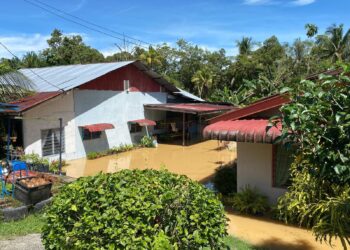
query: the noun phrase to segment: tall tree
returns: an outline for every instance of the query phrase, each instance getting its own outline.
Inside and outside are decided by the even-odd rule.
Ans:
[[[213,82],[213,73],[206,67],[204,67],[204,68],[197,71],[195,73],[192,77],[192,81],[197,88],[198,93],[199,97],[202,97],[204,91],[208,91],[212,86]]]
[[[243,37],[241,40],[237,41],[236,42],[236,46],[238,47],[239,55],[248,55],[252,52],[254,44],[252,38],[250,37]]]
[[[327,28],[326,32],[322,35],[317,35],[316,42],[320,49],[320,56],[323,58],[330,58],[334,62],[339,61],[350,60],[350,28],[345,32],[342,24],[338,26],[335,24]]]

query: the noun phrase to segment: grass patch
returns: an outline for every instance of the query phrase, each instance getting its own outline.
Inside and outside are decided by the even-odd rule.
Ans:
[[[1,222],[0,225],[0,239],[10,238],[10,237],[14,236],[18,236],[30,234],[35,233],[41,233],[41,229],[44,225],[45,221],[42,214],[38,213],[39,214],[32,214],[23,219],[18,221],[6,222]]]
[[[225,240],[225,244],[226,244],[228,248],[226,249],[235,250],[262,250],[264,249],[255,247],[248,243],[233,236],[227,236]],[[204,248],[204,250],[208,250],[211,248]]]

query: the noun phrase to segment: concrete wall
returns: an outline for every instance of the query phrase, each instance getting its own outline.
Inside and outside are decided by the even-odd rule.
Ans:
[[[137,142],[145,133],[144,131],[140,133],[130,134],[128,121],[145,118],[144,104],[151,104],[166,103],[167,99],[167,93],[155,92],[154,93],[117,91],[93,90],[86,90],[74,89],[75,128],[76,140],[75,139],[76,151],[74,158],[78,158],[85,157],[88,152],[104,150],[121,144]],[[84,141],[82,139],[80,126],[97,123],[110,123],[114,125],[114,129],[107,130],[103,133],[101,138]],[[164,118],[161,112],[147,112],[147,118],[155,120],[159,120]]]
[[[247,143],[237,142],[237,189],[238,191],[248,185],[252,187],[256,187],[259,191],[268,197],[271,204],[275,204],[278,197],[285,193],[286,189],[277,188],[273,187],[272,172],[272,144]]]
[[[75,153],[75,132],[74,109],[73,92],[71,90],[65,94],[61,95],[39,105],[34,108],[27,111],[23,114],[23,139],[25,154],[36,153],[42,156],[41,130],[59,128],[59,118],[63,118],[63,123],[65,135],[65,152],[62,156],[67,159],[74,157]],[[58,155],[48,157],[50,160],[57,159]]]

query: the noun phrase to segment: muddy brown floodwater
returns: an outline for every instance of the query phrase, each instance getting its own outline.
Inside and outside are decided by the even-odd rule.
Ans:
[[[216,168],[221,165],[230,162],[236,158],[236,154],[235,147],[223,147],[216,141],[207,141],[184,147],[177,145],[160,144],[158,148],[142,148],[114,155],[104,157],[92,160],[87,160],[86,158],[70,161],[65,169],[68,176],[73,177],[89,176],[94,175],[100,172],[111,173],[119,171],[123,169],[145,169],[149,168],[156,169],[165,168],[171,172],[186,175],[192,179],[199,181],[204,181],[209,178],[214,173]]]

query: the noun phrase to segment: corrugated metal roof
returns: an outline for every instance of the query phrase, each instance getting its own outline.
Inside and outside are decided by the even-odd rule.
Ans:
[[[146,119],[137,119],[139,120],[128,121],[131,123],[136,123],[140,125],[141,126],[155,126],[156,124],[156,122],[152,120]]]
[[[247,120],[222,121],[206,126],[203,132],[203,137],[206,139],[214,139],[228,141],[244,142],[259,143],[273,143],[276,138],[281,135],[281,130],[282,128],[281,123],[277,123],[277,127],[272,127],[268,129],[269,120],[265,119],[251,119]]]
[[[187,98],[189,98],[197,101],[204,102],[205,100],[200,98],[200,97],[194,95],[184,90],[177,87],[177,88],[179,91],[180,92],[175,92],[175,94],[179,94]]]
[[[18,110],[15,111],[17,112],[21,112],[29,109],[44,102],[57,96],[61,94],[61,92],[57,91],[54,91],[50,92],[43,92],[37,93],[33,95],[29,96],[26,97],[10,103],[18,106]]]
[[[284,104],[285,104],[291,101],[290,100],[287,96],[283,95],[276,95],[266,98],[264,98],[245,107],[231,111],[221,115],[215,117],[209,120],[209,123],[213,123],[221,121],[235,120],[243,118],[249,116],[278,107],[280,107]]]
[[[90,64],[78,65],[73,65],[55,66],[39,68],[23,69],[18,70],[29,79],[34,84],[33,88],[38,92],[47,92],[63,90],[66,91],[74,88],[108,73],[112,71],[130,64],[135,62],[133,61],[127,61],[123,62],[103,63]]]
[[[221,105],[202,103],[169,103],[167,104],[150,104],[144,105],[146,109],[162,110],[167,111],[177,112],[188,113],[196,114],[199,113],[211,113],[225,111],[235,109],[235,107],[226,105]]]
[[[86,129],[90,132],[100,132],[106,130],[115,128],[114,127],[114,125],[109,123],[98,123],[100,124],[95,124],[80,126],[85,129]]]

